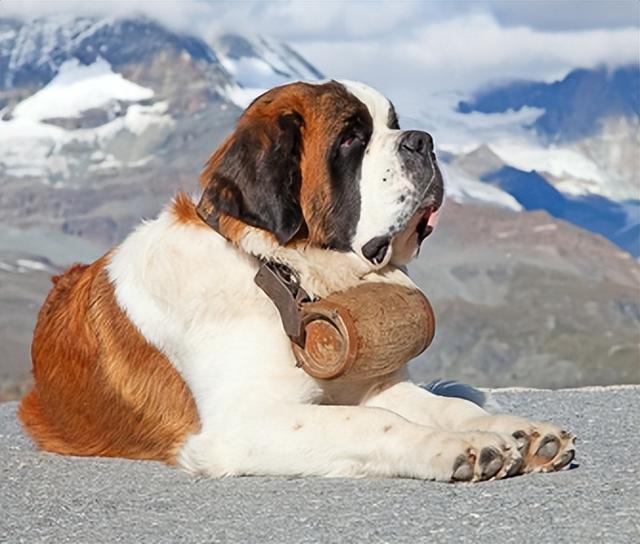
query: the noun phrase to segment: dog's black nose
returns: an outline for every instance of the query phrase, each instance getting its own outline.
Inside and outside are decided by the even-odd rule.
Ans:
[[[430,134],[426,133],[427,132],[412,130],[414,131],[407,131],[401,138],[399,143],[401,148],[399,149],[427,156],[433,151],[433,140]]]

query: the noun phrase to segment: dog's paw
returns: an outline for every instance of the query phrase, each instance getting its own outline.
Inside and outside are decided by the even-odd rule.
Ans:
[[[510,435],[516,440],[518,450],[522,456],[523,462],[520,472],[550,472],[559,470],[567,466],[575,458],[575,436],[571,433],[560,428],[548,422],[531,421],[523,418],[507,415],[493,415],[475,418],[466,423],[464,427],[476,430],[488,431]]]
[[[510,436],[487,432],[463,432],[459,433],[442,433],[447,435],[440,443],[440,447],[434,457],[438,464],[448,463],[448,466],[442,466],[444,477],[436,478],[441,480],[455,482],[472,482],[499,479],[514,475],[520,472],[523,461],[522,457],[518,450],[516,440]]]

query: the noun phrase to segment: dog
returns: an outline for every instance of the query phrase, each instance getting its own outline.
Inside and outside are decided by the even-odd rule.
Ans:
[[[319,83],[298,82],[275,88],[256,98],[242,114],[235,129],[208,160],[200,178],[199,198],[178,194],[155,220],[144,222],[118,246],[90,265],[74,265],[57,278],[38,316],[32,347],[34,386],[19,404],[19,419],[40,449],[61,454],[158,460],[213,477],[240,475],[294,475],[406,477],[449,482],[497,479],[534,471],[556,471],[568,465],[574,456],[574,435],[552,424],[508,415],[492,415],[471,401],[435,395],[411,382],[405,368],[383,378],[346,382],[314,379],[298,367],[275,304],[253,282],[261,263],[271,260],[291,268],[308,294],[316,298],[371,281],[394,283],[416,288],[403,270],[434,226],[443,200],[443,182],[429,133],[400,129],[393,104],[381,94],[360,82],[330,81]]]

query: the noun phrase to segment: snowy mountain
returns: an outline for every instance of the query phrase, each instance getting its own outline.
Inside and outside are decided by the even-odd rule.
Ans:
[[[456,184],[451,188],[452,196],[460,202],[474,201],[506,206],[508,201],[502,195],[509,195],[517,205],[510,208],[530,211],[535,210],[544,210],[554,217],[569,222],[586,230],[603,236],[635,257],[640,257],[640,200],[628,200],[616,201],[597,192],[565,192],[549,173],[543,171],[519,169],[502,161],[486,143],[469,153],[453,157],[446,169],[450,176],[465,180],[464,175],[472,178],[464,182],[465,190],[471,187],[471,182],[477,183],[477,194],[485,198],[471,198],[455,193]],[[490,200],[488,195],[495,195]]]
[[[513,166],[526,170],[535,170],[547,173],[551,182],[564,192],[576,194],[596,193],[618,201],[640,199],[640,64],[610,69],[603,67],[590,70],[582,69],[573,70],[564,79],[552,83],[536,82],[514,82],[480,91],[468,101],[462,100],[457,103],[457,111],[464,114],[501,114],[534,108],[541,113],[527,125],[536,147],[542,146],[544,153],[539,153],[535,148],[527,151],[526,145],[505,145],[497,141],[500,156],[509,158]]]
[[[575,70],[556,83],[519,82],[502,85],[478,92],[473,98],[465,100],[456,94],[435,97],[439,106],[435,111],[420,109],[413,112],[413,118],[432,128],[435,139],[445,152],[442,156],[448,164],[449,177],[464,179],[465,175],[511,196],[523,210],[545,210],[553,216],[605,237],[634,256],[640,257],[640,155],[640,67],[630,66],[608,71],[603,68]],[[494,199],[494,203],[505,202],[504,198]]]
[[[49,17],[27,22],[0,18],[0,360],[0,398],[4,383],[23,382],[28,374],[28,345],[36,313],[49,286],[48,276],[74,261],[91,261],[122,239],[144,217],[153,217],[176,190],[195,191],[197,177],[207,157],[229,131],[243,108],[263,90],[295,79],[318,80],[324,75],[286,44],[263,37],[225,34],[208,43],[199,38],[175,32],[148,18],[112,19]],[[639,355],[637,342],[639,265],[628,254],[638,255],[640,197],[632,200],[635,178],[627,176],[636,148],[629,138],[638,122],[634,115],[604,118],[598,130],[576,141],[549,143],[532,128],[549,104],[524,102],[518,111],[486,112],[470,98],[454,94],[429,97],[417,108],[396,100],[402,126],[432,131],[444,171],[449,200],[442,222],[413,268],[416,279],[438,305],[440,342],[429,349],[429,365],[415,368],[427,380],[429,370],[483,384],[572,385],[586,383],[627,381]],[[549,319],[542,328],[538,316],[520,311],[518,331],[498,324],[515,322],[514,309],[536,305]],[[598,322],[611,323],[606,337],[591,334]],[[467,98],[469,113],[459,112],[458,104]],[[474,374],[474,367],[487,371],[483,380]],[[591,232],[606,236],[624,251]],[[532,370],[532,357],[542,365]]]
[[[279,43],[262,36],[256,37],[252,39],[234,34],[225,34],[220,37],[212,44],[221,62],[236,83],[226,88],[226,94],[240,107],[244,108],[256,97],[270,88],[295,80],[314,80],[325,79],[322,74],[295,51],[286,44]]]
[[[6,177],[39,177],[52,184],[71,183],[99,170],[122,168],[144,162],[158,140],[173,127],[174,121],[167,113],[168,105],[166,101],[154,101],[154,90],[134,83],[114,71],[107,61],[99,56],[93,64],[84,65],[74,58],[66,61],[59,66],[57,74],[42,88],[9,110],[0,122],[0,170]],[[144,144],[112,151],[113,147],[126,138],[146,135],[148,141]],[[32,150],[28,155],[23,152],[25,148]]]
[[[0,105],[4,105],[0,122],[0,177],[37,179],[54,186],[84,185],[118,169],[140,167],[154,158],[171,137],[176,120],[192,113],[226,105],[229,100],[218,91],[232,81],[209,46],[197,38],[177,35],[151,20],[115,20],[63,17],[48,17],[25,23],[0,20]],[[179,84],[173,77],[177,72],[182,76]]]
[[[6,19],[0,21],[2,33],[0,37],[0,66],[4,75],[0,82],[0,88],[38,87],[52,79],[60,65],[71,58],[76,58],[84,64],[91,64],[99,57],[105,58],[110,64],[119,69],[129,64],[153,60],[157,53],[175,51],[188,54],[192,58],[215,65],[217,60],[209,47],[200,39],[192,36],[175,34],[160,24],[145,18],[127,18],[117,19],[82,17],[63,15],[40,18],[28,22]]]
[[[609,70],[606,66],[590,70],[584,69],[573,70],[561,80],[551,83],[528,81],[518,81],[480,91],[469,101],[460,101],[457,108],[462,113],[480,112],[487,113],[502,113],[511,110],[516,111],[525,107],[540,108],[545,112],[538,117],[532,125],[540,135],[544,135],[551,141],[574,141],[597,133],[601,128],[601,122],[611,117],[638,117],[640,113],[640,65],[631,65]]]
[[[195,37],[173,33],[154,21],[146,19],[109,19],[46,17],[27,24],[12,20],[0,20],[0,176],[41,178],[50,184],[70,186],[87,183],[87,178],[95,173],[143,166],[171,145],[176,124],[190,124],[193,114],[220,116],[219,111],[230,110],[231,117],[267,88],[297,79],[318,79],[323,75],[288,46],[263,37],[249,38],[230,34],[222,36],[211,45]],[[27,146],[33,151],[27,156],[21,151]]]

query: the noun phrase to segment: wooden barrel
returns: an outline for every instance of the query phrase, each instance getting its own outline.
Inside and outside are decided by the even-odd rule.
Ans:
[[[321,379],[333,379],[338,378],[355,380],[388,375],[428,348],[435,334],[435,317],[428,299],[418,290],[398,285],[382,283],[368,283],[336,293],[318,301],[302,304],[301,311],[304,330],[304,342],[302,347],[293,343],[293,350],[300,365],[311,376]]]

